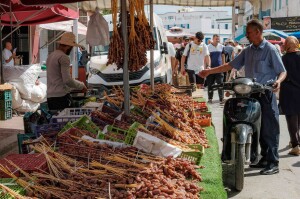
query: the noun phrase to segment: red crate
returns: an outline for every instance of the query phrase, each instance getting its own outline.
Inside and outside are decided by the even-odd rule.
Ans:
[[[18,177],[22,174],[13,166],[9,163],[8,164],[7,160],[13,161],[12,162],[24,171],[28,173],[43,171],[45,171],[48,169],[46,159],[44,155],[42,154],[11,154],[2,159],[0,159],[0,165],[6,167]],[[2,172],[0,172],[0,178],[6,178],[11,177]]]

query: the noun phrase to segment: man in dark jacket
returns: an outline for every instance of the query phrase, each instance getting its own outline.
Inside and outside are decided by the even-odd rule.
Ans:
[[[181,59],[186,46],[189,42],[190,40],[188,36],[183,36],[182,45],[182,47],[177,50],[176,53],[175,57],[176,59],[175,66],[178,66],[179,64],[179,67],[175,69],[179,70],[178,69],[180,70]],[[187,58],[185,63],[186,65],[187,63]],[[172,70],[174,74],[174,72],[176,70]]]

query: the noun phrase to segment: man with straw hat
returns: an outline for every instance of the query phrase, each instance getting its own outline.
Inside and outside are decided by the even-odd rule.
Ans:
[[[58,49],[51,53],[48,57],[46,62],[47,70],[47,99],[49,110],[61,110],[69,107],[73,107],[73,101],[70,94],[70,90],[82,90],[82,92],[86,92],[87,89],[84,83],[76,80],[71,77],[70,72],[70,60],[69,56],[73,48],[74,47],[78,47],[82,46],[75,42],[75,35],[72,33],[64,33],[59,42],[58,40],[59,45]]]

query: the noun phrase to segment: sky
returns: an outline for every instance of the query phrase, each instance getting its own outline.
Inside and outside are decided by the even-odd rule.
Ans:
[[[154,5],[154,12],[157,14],[163,14],[169,12],[176,12],[179,10],[177,9],[183,8],[183,6],[179,6],[161,5]],[[228,14],[231,15],[232,13],[232,7],[194,7],[192,8],[196,11],[209,11],[213,10],[228,11]],[[145,6],[147,7],[149,6]],[[149,8],[145,8],[147,9]]]

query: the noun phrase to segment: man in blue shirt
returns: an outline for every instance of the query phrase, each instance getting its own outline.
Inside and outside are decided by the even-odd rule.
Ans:
[[[210,54],[211,64],[210,68],[214,68],[221,65],[225,63],[225,55],[224,46],[218,42],[220,42],[220,36],[216,34],[217,35],[213,35],[213,42],[207,46]],[[224,76],[224,74],[222,73],[218,73],[214,74],[210,74],[206,79],[208,94],[208,102],[211,103],[212,103],[213,95],[213,91],[212,87],[215,83],[219,84],[223,82]],[[218,91],[220,103],[224,103],[224,93],[223,89],[218,89]]]
[[[248,39],[252,44],[241,52],[234,60],[227,64],[211,69],[203,70],[200,74],[200,76],[205,77],[211,74],[223,72],[230,70],[233,68],[238,70],[245,66],[245,76],[249,78],[256,78],[257,83],[265,84],[271,80],[276,80],[273,86],[276,93],[279,90],[281,82],[286,78],[286,72],[280,56],[274,45],[273,45],[265,40],[262,35],[263,31],[263,26],[256,20],[252,20],[247,23],[246,35]],[[268,175],[280,172],[278,167],[279,161],[278,149],[279,141],[279,113],[275,94],[272,92],[267,92],[264,94],[251,96],[260,101],[262,109],[262,121],[259,142],[260,140],[262,159],[256,164],[249,165],[250,167],[265,168],[259,172],[263,175]]]

